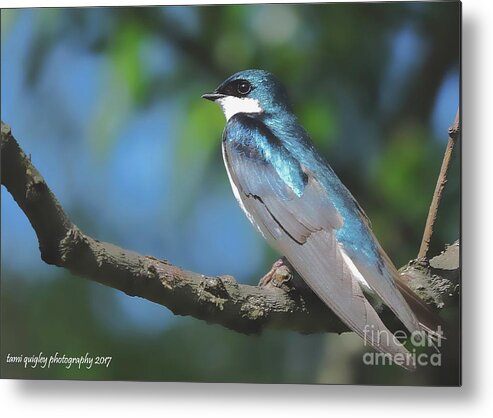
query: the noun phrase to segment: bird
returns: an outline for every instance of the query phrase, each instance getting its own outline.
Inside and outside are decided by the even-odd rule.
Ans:
[[[381,301],[390,308],[407,330],[411,333],[434,330],[437,324],[434,315],[405,283],[373,233],[369,219],[359,204],[328,163],[320,154],[294,113],[285,88],[272,73],[264,70],[250,69],[232,74],[211,93],[205,94],[201,97],[219,104],[227,120],[222,137],[222,155],[234,196],[249,220],[269,244],[283,256],[311,289],[345,324],[375,350],[394,356],[408,355],[409,351],[396,338],[389,338],[390,332],[374,308],[375,301]],[[407,363],[402,366],[412,370],[416,365]]]

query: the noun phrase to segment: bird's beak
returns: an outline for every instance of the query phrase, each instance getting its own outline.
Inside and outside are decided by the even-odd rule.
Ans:
[[[223,97],[225,97],[225,95],[216,93],[210,93],[200,96],[203,98],[211,101],[215,101]]]

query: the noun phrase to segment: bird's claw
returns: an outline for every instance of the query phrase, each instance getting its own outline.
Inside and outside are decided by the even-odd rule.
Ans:
[[[271,268],[260,280],[258,285],[261,287],[272,286],[276,287],[280,287],[292,278],[292,273],[286,262],[285,258],[281,258],[274,263]]]

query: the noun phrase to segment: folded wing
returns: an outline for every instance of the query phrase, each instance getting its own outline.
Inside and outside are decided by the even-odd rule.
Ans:
[[[375,349],[393,354],[408,352],[403,346],[395,340],[365,297],[352,268],[347,264],[340,245],[336,239],[336,231],[343,225],[343,220],[324,189],[275,139],[269,137],[269,131],[260,125],[248,127],[247,133],[254,138],[243,138],[242,142],[225,140],[223,144],[225,161],[233,187],[236,187],[245,209],[266,238],[277,250],[285,256],[300,275],[311,288],[341,319],[345,323]]]

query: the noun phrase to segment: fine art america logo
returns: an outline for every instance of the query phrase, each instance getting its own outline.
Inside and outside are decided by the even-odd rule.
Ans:
[[[407,339],[412,345],[413,349],[408,349],[409,353],[398,353],[394,354],[371,351],[363,353],[363,363],[366,365],[394,365],[415,367],[420,366],[433,366],[438,367],[442,365],[442,357],[440,350],[443,337],[443,331],[440,326],[430,334],[424,331],[413,332],[409,337],[404,331],[400,330],[393,333],[386,330],[376,330],[373,325],[366,325],[364,332],[364,344],[369,346],[372,345],[396,345],[403,346]],[[425,349],[432,348],[433,352]]]

